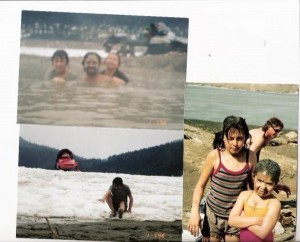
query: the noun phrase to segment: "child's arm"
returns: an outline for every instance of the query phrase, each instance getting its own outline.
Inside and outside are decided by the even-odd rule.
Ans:
[[[129,205],[128,212],[131,212],[132,211],[133,201],[133,197],[131,193],[129,196]]]
[[[195,187],[193,194],[191,213],[187,228],[190,233],[195,236],[198,236],[200,227],[199,226],[200,219],[199,208],[200,201],[202,197],[207,183],[211,174],[212,174],[214,167],[214,162],[216,158],[217,154],[218,155],[216,150],[212,150],[208,155],[206,159],[202,169],[201,174]]]
[[[270,205],[267,213],[263,220],[262,224],[260,225],[256,225],[248,227],[248,230],[255,234],[257,236],[261,239],[263,239],[272,231],[276,224],[280,215],[281,207],[281,205],[280,201],[276,199],[272,199],[270,202]]]
[[[238,228],[247,228],[250,226],[255,225],[259,225],[262,223],[263,219],[262,217],[252,217],[242,216],[242,213],[244,209],[244,202],[249,196],[252,191],[243,191],[239,196],[235,204],[230,213],[228,222],[230,226]]]

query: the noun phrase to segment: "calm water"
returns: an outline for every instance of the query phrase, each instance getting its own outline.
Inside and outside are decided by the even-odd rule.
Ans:
[[[268,118],[275,116],[279,118],[283,121],[285,128],[297,130],[298,124],[298,94],[281,94],[271,93],[253,92],[228,89],[193,86],[186,85],[185,90],[185,98],[184,119],[195,119],[213,121],[222,122],[225,117],[231,115],[241,116],[245,118],[248,124],[257,125],[263,125]]]
[[[127,85],[119,87],[108,87],[87,85],[81,80],[68,82],[59,85],[50,81],[46,82],[41,80],[46,70],[52,67],[49,55],[53,53],[53,49],[41,47],[28,48],[22,47],[20,58],[20,68],[18,92],[18,109],[17,122],[21,124],[33,124],[83,126],[94,126],[118,128],[172,129],[182,131],[184,115],[184,87],[186,72],[186,55],[152,56],[141,59],[137,57],[128,60],[124,58],[123,63],[128,62],[127,69],[122,65],[122,69],[131,80]],[[72,67],[77,73],[80,78],[84,75],[81,64],[81,58],[72,58]],[[83,55],[88,50],[68,50],[71,57]]]
[[[171,88],[168,84],[154,80],[149,80],[145,83],[137,82],[132,82],[125,86],[117,88],[106,88],[98,86],[87,86],[82,84],[83,81],[73,82],[69,82],[64,85],[56,85],[51,82],[44,83],[40,81],[24,80],[20,80],[19,85],[18,108],[18,123],[33,124],[85,126],[119,127],[126,128],[175,129],[182,129],[183,121],[183,100],[184,98],[183,83]]]

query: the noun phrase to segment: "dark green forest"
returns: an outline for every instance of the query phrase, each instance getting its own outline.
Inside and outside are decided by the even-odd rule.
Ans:
[[[76,155],[76,151],[72,151],[75,159],[79,164],[79,169],[83,172],[96,172],[119,173],[138,175],[176,176],[182,176],[183,172],[183,140],[178,140],[161,145],[130,152],[123,153],[119,155],[115,155],[111,156],[106,159],[87,159]],[[30,168],[55,169],[55,162],[57,154],[60,150],[49,147],[32,143],[20,137],[19,144],[19,166],[22,166]]]

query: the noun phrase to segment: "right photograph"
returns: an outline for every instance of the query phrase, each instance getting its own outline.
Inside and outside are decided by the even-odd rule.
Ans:
[[[298,121],[299,86],[295,84],[211,83],[194,83],[185,83],[184,131],[183,199],[183,230],[182,241],[290,241],[295,241],[297,192]]]

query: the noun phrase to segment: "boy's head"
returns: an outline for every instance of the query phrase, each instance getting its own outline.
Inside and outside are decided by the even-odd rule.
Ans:
[[[118,177],[117,177],[113,179],[113,186],[115,189],[119,189],[123,186],[123,182],[122,178]]]
[[[117,177],[113,179],[113,184],[116,185],[123,185],[123,181],[121,177]]]
[[[63,50],[59,50],[55,51],[51,59],[51,60],[53,64],[54,60],[58,59],[65,60],[65,64],[68,65],[69,63],[69,58],[67,52]]]

